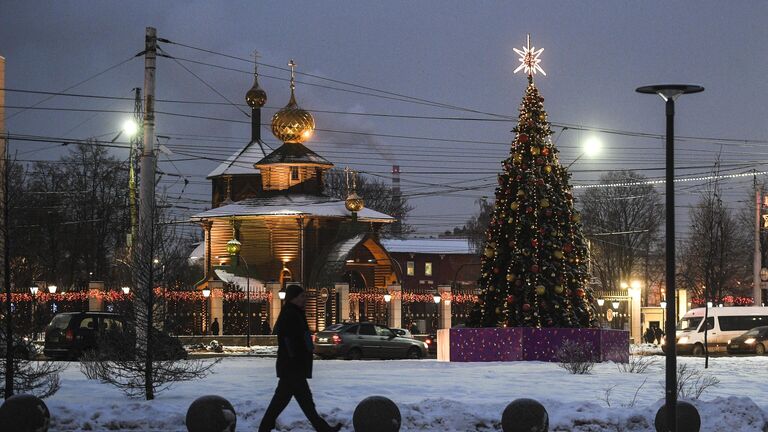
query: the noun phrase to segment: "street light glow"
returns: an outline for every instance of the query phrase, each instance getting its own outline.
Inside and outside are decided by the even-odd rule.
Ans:
[[[132,137],[137,134],[139,130],[139,126],[138,125],[134,120],[130,119],[128,120],[127,120],[123,123],[122,128],[123,133],[129,137]]]
[[[57,290],[57,286],[55,285],[51,285],[47,287],[49,288],[48,289],[49,293],[54,294],[55,294]]]
[[[583,147],[583,151],[586,156],[590,157],[594,157],[601,153],[602,147],[602,143],[596,136],[591,136],[584,141]]]

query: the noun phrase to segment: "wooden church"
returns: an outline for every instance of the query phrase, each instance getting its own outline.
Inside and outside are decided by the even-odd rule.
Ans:
[[[215,317],[226,330],[224,309],[225,291],[245,292],[250,301],[259,298],[266,307],[263,317],[273,324],[280,309],[279,293],[288,281],[299,283],[308,291],[307,317],[313,331],[333,322],[376,316],[384,306],[378,301],[364,301],[386,294],[398,280],[395,264],[377,237],[381,226],[396,221],[391,216],[365,208],[363,201],[351,190],[346,201],[333,198],[324,193],[323,176],[334,165],[306,146],[316,126],[311,113],[299,107],[295,95],[295,63],[291,60],[290,98],[287,105],[273,115],[270,130],[282,145],[272,151],[261,138],[261,111],[267,100],[267,94],[258,84],[258,70],[254,71],[254,84],[246,94],[246,101],[252,110],[252,135],[249,143],[222,163],[207,176],[212,181],[212,208],[193,216],[203,229],[206,236],[199,255],[203,260],[204,278],[195,286],[199,290],[208,289],[211,294],[208,310],[211,322]],[[253,315],[250,325],[259,320]]]

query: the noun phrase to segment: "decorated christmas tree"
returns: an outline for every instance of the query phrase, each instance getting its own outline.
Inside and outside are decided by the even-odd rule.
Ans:
[[[503,173],[499,175],[495,206],[487,231],[482,259],[479,300],[472,314],[471,322],[476,326],[491,327],[597,327],[597,318],[593,305],[593,295],[587,284],[588,252],[581,228],[580,216],[575,209],[567,169],[560,164],[557,150],[550,139],[552,134],[543,105],[544,100],[534,83],[534,74],[540,72],[545,75],[539,64],[542,50],[531,47],[529,36],[527,46],[517,52],[522,63],[515,72],[524,69],[528,76],[528,85],[520,107],[519,119],[509,157],[503,161]]]

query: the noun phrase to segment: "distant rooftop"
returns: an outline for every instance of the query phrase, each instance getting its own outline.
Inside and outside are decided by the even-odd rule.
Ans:
[[[442,254],[474,254],[475,250],[470,244],[469,240],[465,238],[451,238],[449,239],[404,239],[406,240],[392,239],[382,240],[381,243],[388,252],[395,253],[419,253]]]

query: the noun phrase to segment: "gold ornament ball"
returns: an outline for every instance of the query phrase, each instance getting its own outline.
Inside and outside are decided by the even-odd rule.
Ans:
[[[495,251],[494,250],[490,248],[486,248],[484,251],[485,256],[489,258],[491,258],[495,255]]]
[[[546,119],[546,114],[544,113],[540,113],[539,116],[539,120],[541,121],[545,121]]]
[[[562,285],[555,285],[554,289],[555,293],[560,294],[562,293],[564,289]]]
[[[540,205],[542,208],[546,208],[550,206],[549,200],[546,198],[542,198],[544,199],[540,200]]]
[[[502,308],[499,307],[495,308],[495,310],[496,314],[500,314],[501,313],[501,309]]]
[[[551,173],[552,169],[551,165],[546,165],[545,167],[544,165],[544,170],[547,174]]]
[[[553,253],[553,256],[557,259],[563,259],[564,255],[564,253],[563,252],[559,250],[555,250]]]
[[[513,157],[513,163],[517,165],[521,164],[522,162],[522,155],[518,153],[516,153]]]
[[[535,289],[537,294],[540,295],[541,295],[545,294],[546,290],[545,286],[541,285],[537,285]]]
[[[506,280],[510,282],[513,282],[516,278],[515,274],[511,273],[508,273],[506,277]]]
[[[526,195],[525,191],[521,189],[520,188],[517,192],[517,196],[521,198],[524,198]]]
[[[532,146],[530,152],[531,154],[535,156],[540,154],[540,151],[539,147],[535,146]]]
[[[516,201],[510,204],[510,209],[516,211],[519,207],[519,202]]]

